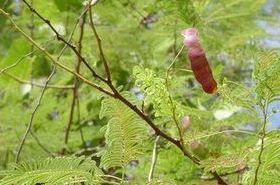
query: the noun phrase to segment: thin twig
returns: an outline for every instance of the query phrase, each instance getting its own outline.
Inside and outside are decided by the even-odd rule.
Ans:
[[[42,20],[45,24],[46,23],[55,34],[57,38],[57,40],[62,42],[68,46],[76,55],[82,62],[91,72],[94,77],[104,82],[106,82],[106,79],[105,79],[96,73],[94,70],[85,59],[78,51],[75,46],[65,40],[60,34],[54,27],[49,20],[45,18],[36,10],[25,0],[22,0],[24,3],[29,9],[29,10]]]
[[[104,54],[103,48],[102,47],[102,43],[101,39],[98,34],[95,27],[93,20],[92,12],[92,8],[90,6],[89,10],[90,24],[90,26],[95,36],[98,46],[101,59],[104,66],[105,72],[106,72],[107,80],[108,80],[110,84],[112,80],[111,79],[110,70],[108,64],[108,62]]]
[[[154,142],[152,157],[152,161],[148,177],[148,182],[151,182],[153,177],[155,165],[156,165],[158,152],[157,151],[157,143],[159,139],[159,136],[157,136]]]
[[[43,84],[32,81],[25,80],[21,79],[18,77],[7,72],[4,72],[3,74],[11,78],[19,83],[26,84],[30,84],[30,85],[38,87],[43,88],[45,87],[45,84]],[[56,85],[48,84],[46,87],[46,88],[61,89],[72,89],[75,87],[72,85]]]
[[[89,6],[92,6],[96,4],[97,2],[96,0],[95,3],[92,5],[92,0],[86,5],[86,6],[83,10],[79,17],[77,19],[73,28],[67,41],[69,43],[71,42],[74,34],[81,18],[86,14],[89,9]],[[57,58],[59,61],[60,59],[60,58],[63,54],[65,50],[68,46],[67,44],[64,44],[64,46],[60,52]]]
[[[35,140],[40,147],[48,154],[52,157],[55,157],[55,155],[43,145],[39,139],[36,135],[32,130],[31,128],[30,133],[31,135]]]
[[[17,163],[19,162],[19,158],[24,144],[26,140],[27,136],[29,133],[32,127],[34,117],[38,109],[41,104],[41,102],[47,88],[46,87],[49,82],[55,73],[56,67],[54,66],[52,71],[48,78],[47,79],[45,83],[45,87],[44,87],[38,100],[37,104],[34,109],[32,113],[28,124],[27,123],[27,127],[23,136],[18,147],[18,150],[16,155],[15,162]]]
[[[258,161],[257,166],[255,172],[254,178],[253,185],[256,185],[258,180],[258,174],[260,167],[262,163],[262,155],[264,151],[264,142],[266,135],[267,118],[267,113],[268,101],[265,101],[265,102],[262,108],[263,118],[263,122],[262,133],[261,142],[260,151],[258,157]]]
[[[37,51],[35,50],[33,50],[33,51],[23,56],[17,60],[12,64],[0,70],[0,74],[3,73],[8,70],[14,67],[15,67],[23,61],[24,61],[24,59],[30,56],[35,52]]]
[[[167,70],[167,73],[169,73],[172,67],[181,53],[183,51],[184,47],[184,45],[182,45],[179,51],[172,61]]]
[[[241,130],[222,130],[224,131],[215,132],[201,136],[193,138],[187,141],[187,142],[189,141],[198,140],[209,137],[216,135],[227,133],[241,133],[250,135],[255,136],[261,138],[259,137],[262,137],[257,134],[249,131]]]

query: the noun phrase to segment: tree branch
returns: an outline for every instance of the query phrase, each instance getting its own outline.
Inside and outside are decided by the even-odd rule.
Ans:
[[[45,24],[46,23],[55,34],[57,38],[58,41],[61,41],[69,47],[76,55],[82,62],[91,72],[94,77],[104,82],[106,82],[106,80],[102,77],[97,74],[94,70],[88,63],[85,59],[78,51],[75,46],[65,40],[54,27],[49,20],[45,18],[29,4],[26,0],[22,0],[24,3],[29,9],[29,10],[42,20]]]

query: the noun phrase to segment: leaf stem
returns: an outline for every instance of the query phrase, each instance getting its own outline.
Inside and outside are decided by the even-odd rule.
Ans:
[[[253,180],[253,185],[256,185],[258,180],[258,175],[260,167],[262,163],[262,155],[264,151],[264,145],[266,134],[266,127],[268,122],[267,121],[267,114],[268,102],[266,99],[264,105],[262,105],[263,120],[262,133],[261,142],[260,151],[258,157],[258,161],[257,166],[255,170],[254,181]]]

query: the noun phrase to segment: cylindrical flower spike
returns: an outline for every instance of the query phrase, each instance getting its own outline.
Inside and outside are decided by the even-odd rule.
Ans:
[[[188,56],[190,60],[191,64],[191,68],[197,80],[202,86],[203,90],[207,93],[211,94],[215,92],[217,89],[217,84],[213,76],[212,71],[209,64],[204,51],[199,42],[198,34],[198,30],[195,28],[189,28],[182,31],[182,35],[184,36],[184,44],[188,49]]]

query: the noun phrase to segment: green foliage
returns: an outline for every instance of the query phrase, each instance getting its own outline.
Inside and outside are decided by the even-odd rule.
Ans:
[[[54,2],[57,6],[60,11],[64,11],[75,10],[77,11],[78,10],[82,7],[81,1],[73,0],[68,1],[64,0],[54,0]]]
[[[256,88],[256,93],[261,97],[267,96],[265,97],[270,98],[271,98],[279,95],[280,79],[279,75],[280,73],[280,59],[279,54],[275,51],[268,51],[270,52],[265,52],[261,53],[256,64],[256,66],[254,72],[254,78],[257,84],[255,88]]]
[[[207,160],[203,160],[201,163],[201,167],[204,168],[204,171],[209,173],[215,171],[222,174],[228,173],[240,170],[241,170],[246,167],[244,166],[246,165],[244,157],[239,156],[239,154],[230,154],[232,155],[217,157],[219,158],[208,158]]]
[[[256,146],[249,151],[249,165],[248,165],[251,170],[246,173],[243,180],[246,185],[248,184],[252,184],[253,181],[254,183],[255,175],[255,171],[258,165],[260,164],[259,168],[258,179],[257,184],[260,185],[275,185],[280,183],[279,178],[278,178],[280,174],[279,172],[280,158],[279,137],[279,133],[280,132],[276,131],[271,133],[265,138],[263,152],[261,158],[261,163],[259,163],[259,156],[258,158],[261,148],[260,140],[256,145]]]
[[[203,160],[197,166],[184,155],[180,149],[161,138],[158,143],[153,178],[149,183],[147,177],[152,167],[153,145],[154,131],[147,129],[148,125],[132,110],[116,98],[107,97],[81,81],[78,82],[74,113],[70,114],[73,97],[73,89],[59,88],[47,88],[41,104],[35,115],[31,129],[27,136],[20,157],[21,162],[13,167],[7,167],[14,162],[19,146],[19,142],[26,130],[28,122],[43,89],[31,83],[44,85],[46,77],[50,75],[51,63],[43,53],[37,50],[14,29],[4,16],[0,15],[0,156],[0,184],[33,184],[38,183],[55,184],[186,184],[216,184],[216,181],[203,181],[204,177],[212,179],[210,172],[216,171],[231,184],[252,184],[259,165],[258,184],[279,184],[279,133],[267,127],[272,116],[280,114],[278,104],[272,111],[271,104],[279,102],[280,63],[278,51],[265,48],[260,41],[265,33],[258,25],[265,23],[277,24],[270,21],[278,11],[278,6],[271,7],[271,12],[266,10],[265,0],[119,0],[98,0],[92,8],[93,20],[102,42],[105,57],[108,61],[114,86],[120,88],[127,99],[148,118],[164,133],[175,139],[182,139],[187,151]],[[77,67],[78,57],[67,47],[60,57],[64,44],[58,41],[50,28],[24,5],[15,1],[0,1],[0,6],[11,15],[16,24],[56,59],[60,55],[59,62],[73,70]],[[76,23],[84,8],[83,0],[32,0],[34,8],[54,25],[63,38],[78,48],[82,22],[80,20],[75,30]],[[199,31],[200,40],[219,84],[218,93],[211,95],[205,94],[192,74],[185,50],[179,53],[183,40],[179,32],[187,27],[196,27]],[[95,39],[89,23],[89,15],[87,14],[83,31],[82,48],[81,54],[93,69],[102,77],[106,76]],[[58,67],[56,72],[49,84],[57,86],[74,85],[75,76]],[[81,63],[80,74],[93,83],[111,92],[106,84],[94,78],[89,70]],[[181,127],[181,119],[185,116],[190,116],[190,125],[188,129],[179,131]],[[177,53],[178,56],[167,78],[166,70]],[[263,155],[259,156],[261,149],[260,138],[264,139]],[[69,142],[65,143],[66,128],[69,128]],[[244,175],[233,172],[243,169]],[[267,110],[263,106],[265,102],[269,103]],[[264,125],[263,117],[267,117],[267,124]],[[5,73],[1,70],[10,67]],[[266,133],[259,128],[266,128]],[[73,121],[68,123],[72,115]],[[278,0],[271,2],[277,4]]]
[[[39,183],[48,184],[57,184],[55,185],[64,184],[71,184],[78,183],[93,184],[97,184],[98,180],[98,175],[101,175],[102,173],[96,166],[94,161],[84,157],[59,157],[57,158],[52,158],[41,160],[43,161],[23,162],[14,166],[9,170],[4,171],[0,173],[1,176],[4,176],[0,183],[1,185],[20,184],[35,184]]]
[[[155,116],[158,117],[166,116],[168,117],[172,116],[172,105],[169,98],[169,94],[166,88],[165,84],[165,80],[156,76],[156,75],[152,70],[140,68],[141,67],[135,67],[134,70],[134,75],[136,79],[135,83],[138,88],[143,92],[145,103],[147,105],[152,104],[155,112]]]
[[[119,167],[126,168],[129,162],[136,160],[139,155],[141,151],[142,140],[145,139],[146,131],[145,126],[142,120],[131,110],[122,103],[111,98],[105,98],[102,102],[102,106],[100,112],[100,118],[106,117],[109,119],[106,128],[105,138],[106,146],[101,158],[101,166],[107,169],[114,167]]]

